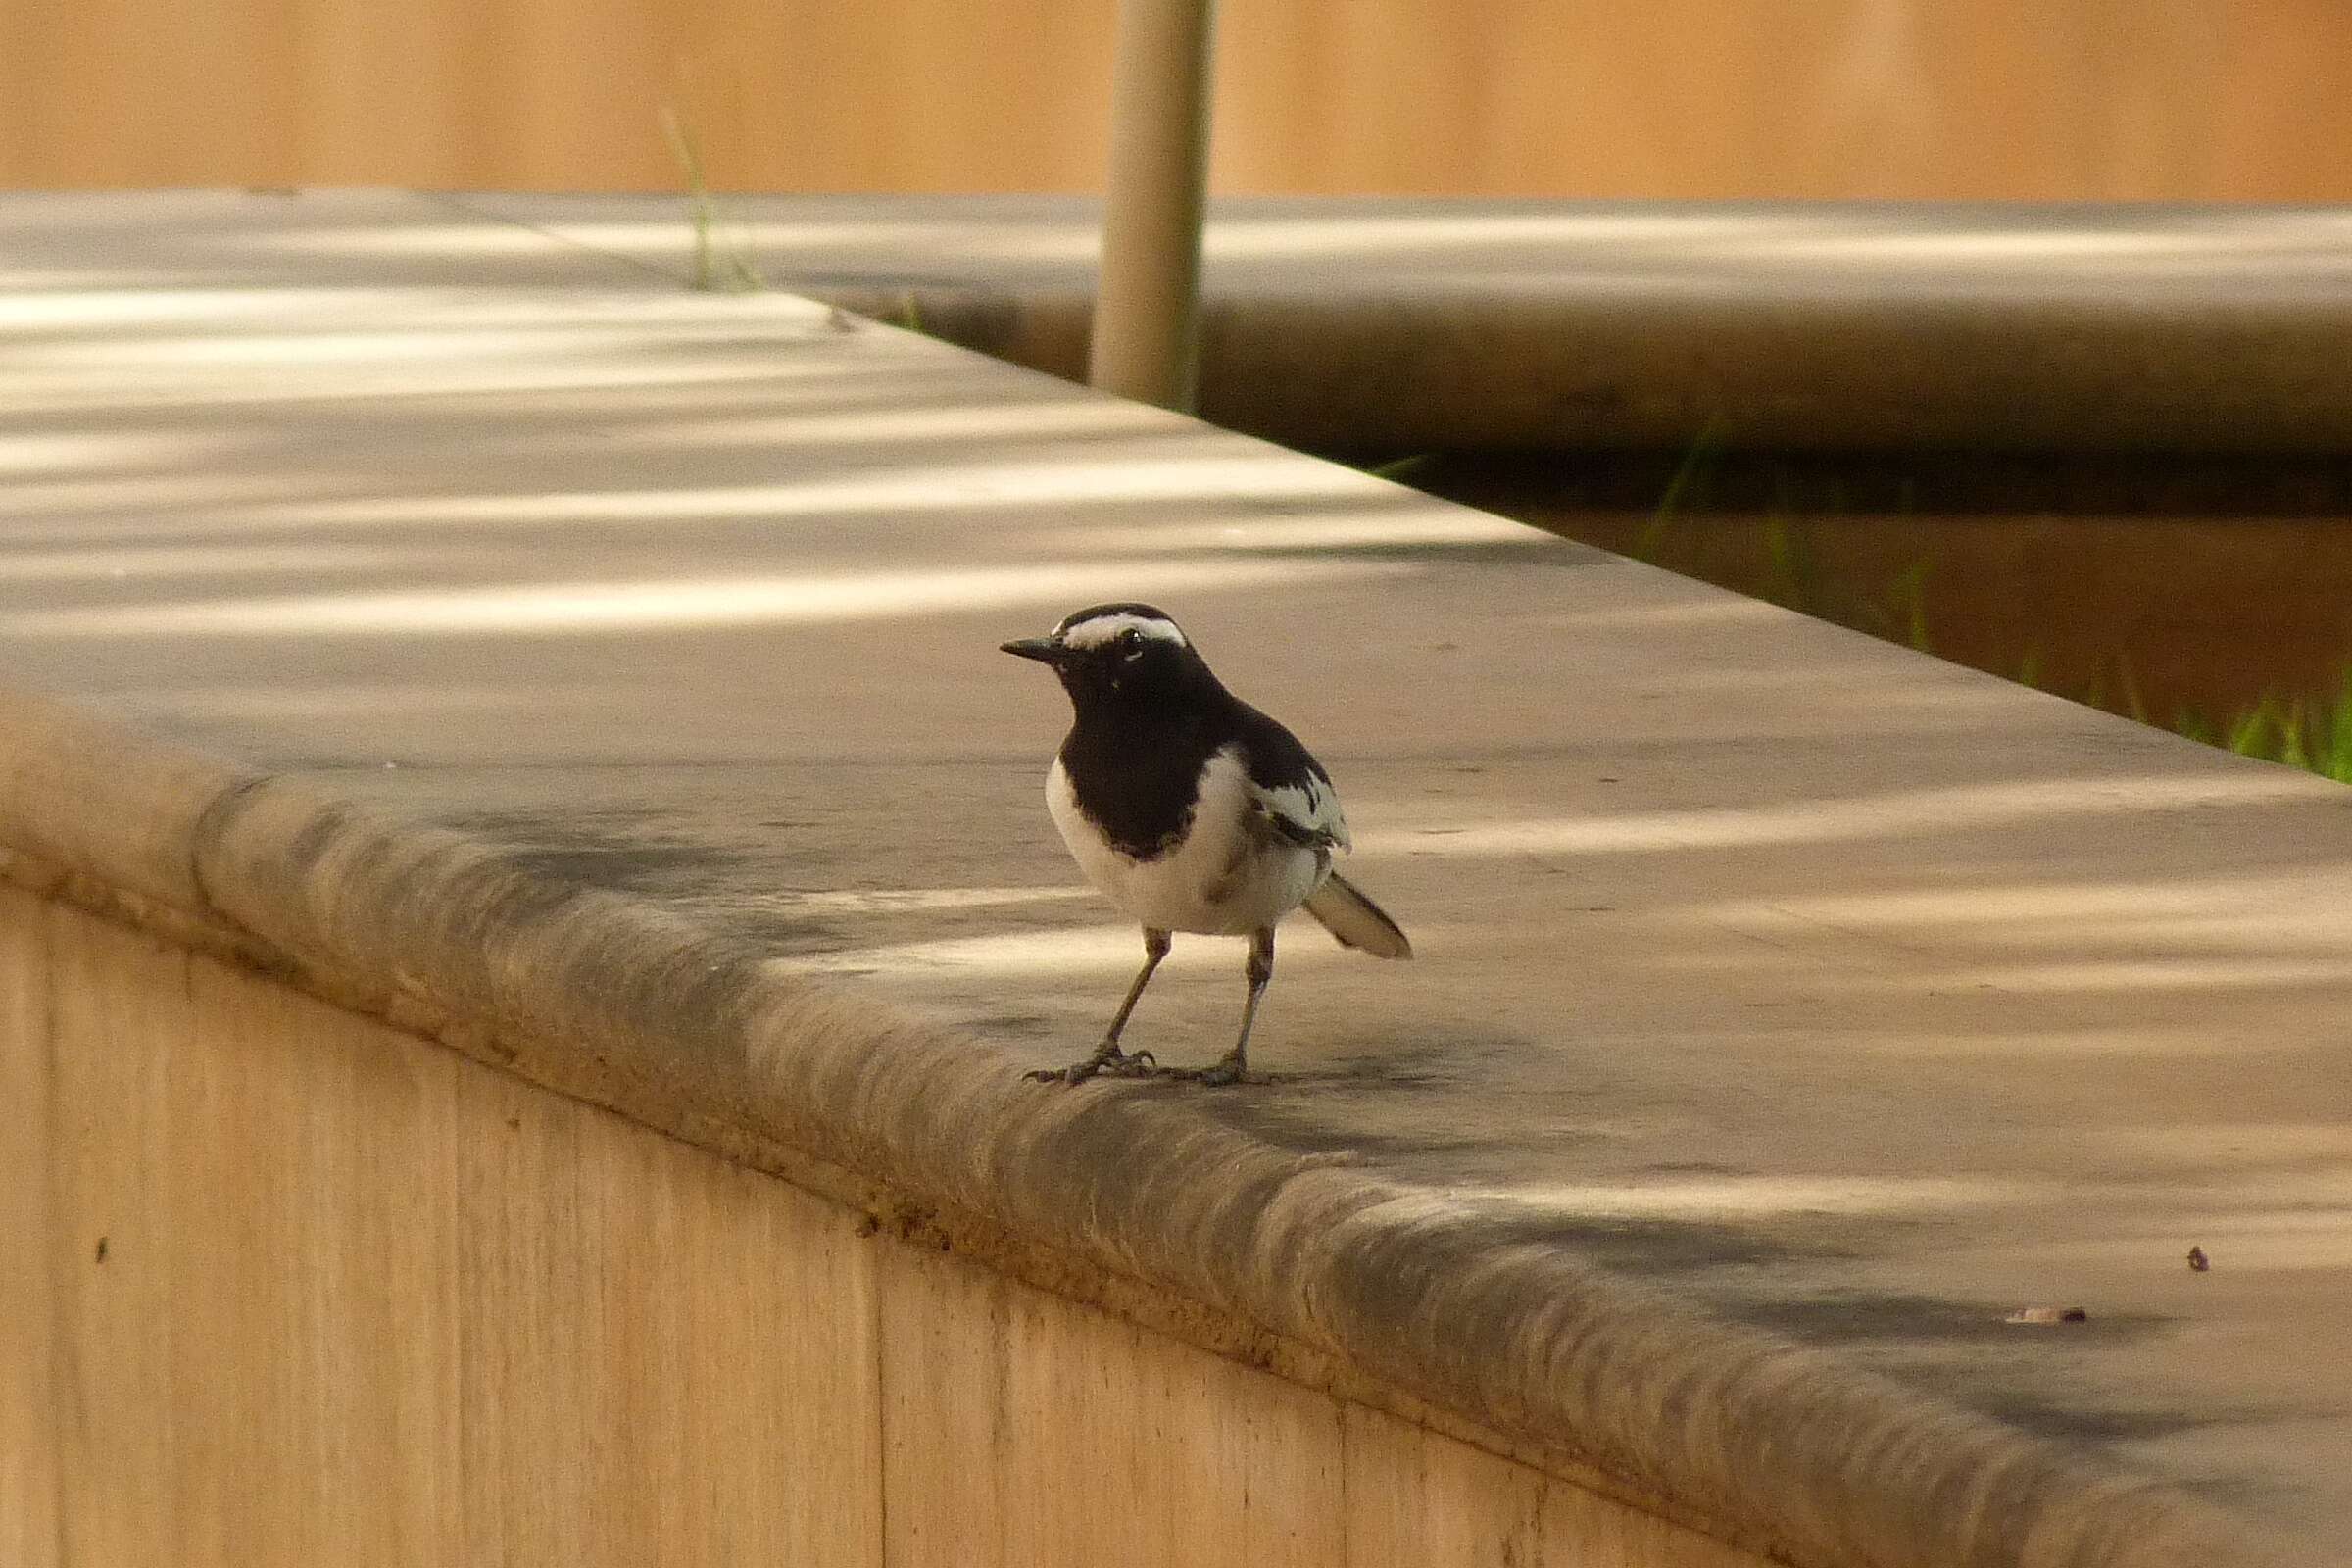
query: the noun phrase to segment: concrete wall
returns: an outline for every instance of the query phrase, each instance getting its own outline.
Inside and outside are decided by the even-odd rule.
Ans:
[[[16,1568],[220,1563],[1396,1564],[1433,1562],[1728,1567],[1764,1561],[1458,1440],[1223,1358],[896,1237],[851,1209],[217,959],[15,888],[0,895],[0,1560]]]
[[[1214,181],[1224,191],[1584,195],[2333,200],[2344,194],[2341,159],[2313,155],[2352,135],[2352,67],[2337,8],[2298,0],[2082,0],[2039,7],[2011,0],[1692,0],[1466,6],[1452,0],[1234,0],[1222,8]],[[781,190],[1076,190],[1098,185],[1103,159],[1112,6],[1103,0],[1042,0],[1011,13],[966,0],[888,0],[855,7],[812,0],[208,0],[0,7],[0,182],[24,186],[391,183],[462,188],[680,189],[685,180],[660,127],[666,107],[692,127],[721,187]]]
[[[779,293],[695,296],[548,231],[418,197],[13,201],[0,244],[25,288],[0,402],[19,416],[0,532],[0,867],[12,952],[0,1104],[7,1551],[77,1562],[490,1557],[511,1538],[571,1562],[586,1532],[630,1560],[710,1560],[697,1537],[739,1531],[770,1561],[1137,1559],[1471,1558],[1429,1534],[1489,1532],[1490,1559],[1706,1551],[1645,1514],[1798,1568],[2216,1568],[2344,1559],[2352,1357],[2314,1353],[2343,1327],[2341,1043],[2310,1020],[2352,1010],[2341,789],[2168,738],[1161,413],[1110,401]],[[1422,960],[1372,972],[1325,943],[1288,944],[1267,1080],[1226,1095],[1175,1084],[1039,1086],[1132,971],[1134,934],[1086,902],[1035,803],[1062,705],[987,650],[1111,593],[1158,596],[1346,772],[1370,884],[1410,917]],[[1201,951],[1154,990],[1151,1046],[1190,1063],[1231,1026],[1232,970]],[[2073,1327],[2009,1325],[2024,1302],[2085,1304]],[[2273,1523],[2323,1544],[2280,1558],[2247,1543]],[[453,290],[459,256],[506,258]]]

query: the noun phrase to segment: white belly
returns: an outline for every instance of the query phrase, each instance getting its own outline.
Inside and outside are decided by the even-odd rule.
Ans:
[[[1083,814],[1058,758],[1049,772],[1046,789],[1050,813],[1080,869],[1090,882],[1145,927],[1211,934],[1243,934],[1276,923],[1314,892],[1329,871],[1328,857],[1269,835],[1257,822],[1245,772],[1238,760],[1221,752],[1203,768],[1192,831],[1178,849],[1144,862],[1117,851]]]

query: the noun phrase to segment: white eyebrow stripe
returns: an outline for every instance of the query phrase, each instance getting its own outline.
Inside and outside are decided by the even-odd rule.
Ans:
[[[1126,631],[1133,630],[1145,637],[1172,643],[1180,647],[1188,645],[1185,636],[1172,621],[1121,612],[1094,617],[1063,629],[1060,635],[1063,645],[1078,649],[1093,649],[1112,641]]]

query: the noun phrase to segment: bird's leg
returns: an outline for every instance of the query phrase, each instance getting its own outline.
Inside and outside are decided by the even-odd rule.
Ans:
[[[1182,1075],[1206,1084],[1221,1085],[1241,1082],[1247,1079],[1246,1048],[1259,1004],[1273,972],[1274,931],[1272,927],[1262,927],[1253,932],[1246,971],[1249,990],[1239,1035],[1234,1045],[1224,1057],[1206,1068]]]
[[[1035,1081],[1078,1083],[1101,1073],[1116,1076],[1144,1076],[1156,1063],[1149,1052],[1123,1053],[1118,1046],[1119,1037],[1154,970],[1170,951],[1171,937],[1169,931],[1147,927],[1144,931],[1146,957],[1143,965],[1109,1026],[1104,1038],[1090,1056],[1061,1069],[1037,1069],[1026,1075]]]

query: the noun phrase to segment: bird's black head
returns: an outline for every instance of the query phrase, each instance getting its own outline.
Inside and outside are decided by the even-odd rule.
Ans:
[[[1004,643],[1002,651],[1050,664],[1080,712],[1121,709],[1165,709],[1206,698],[1223,690],[1182,630],[1166,613],[1151,606],[1135,603],[1115,603],[1088,608],[1063,618],[1049,636]]]

